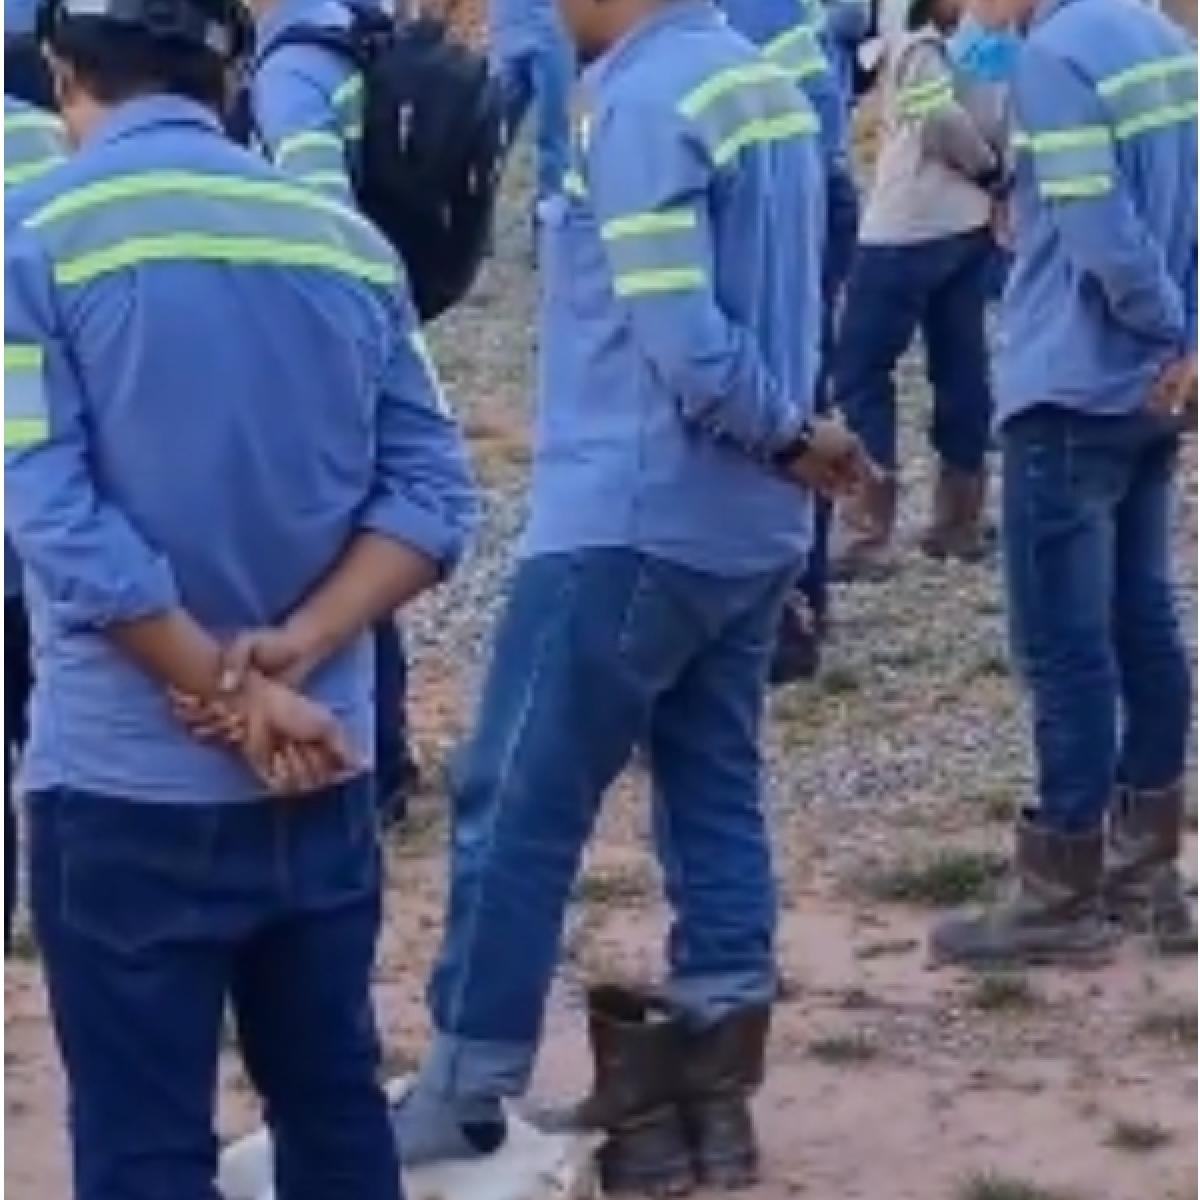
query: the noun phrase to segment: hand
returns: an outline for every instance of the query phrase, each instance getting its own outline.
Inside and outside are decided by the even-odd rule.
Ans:
[[[328,710],[278,682],[252,671],[246,675],[240,691],[229,701],[239,709],[244,726],[240,749],[250,766],[271,791],[284,794],[313,792],[351,774],[360,766],[337,721]]]
[[[302,683],[314,665],[312,651],[302,632],[290,625],[277,628],[265,628],[246,631],[236,636],[223,652],[222,659],[221,691],[226,693],[237,691],[252,670],[296,688]]]
[[[230,748],[240,748],[245,736],[245,717],[236,704],[224,699],[206,700],[172,689],[168,694],[168,700],[174,717],[199,741],[223,745]]]
[[[807,449],[788,465],[788,474],[794,481],[832,498],[854,493],[876,472],[858,437],[836,418],[816,418],[811,423],[811,436]]]
[[[1195,354],[1187,354],[1170,362],[1162,371],[1153,385],[1147,407],[1153,412],[1169,420],[1183,422],[1190,421],[1194,431],[1197,394],[1197,360]]]

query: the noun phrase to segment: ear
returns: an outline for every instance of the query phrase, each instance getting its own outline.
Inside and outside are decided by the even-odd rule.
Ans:
[[[78,77],[74,68],[71,64],[55,55],[49,47],[44,47],[43,52],[50,71],[59,112],[65,111],[78,96]]]

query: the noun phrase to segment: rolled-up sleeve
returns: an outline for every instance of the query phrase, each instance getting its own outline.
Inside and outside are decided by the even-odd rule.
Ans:
[[[70,626],[100,628],[169,611],[178,605],[178,593],[169,563],[142,536],[124,514],[103,496],[91,474],[87,429],[86,394],[62,336],[48,263],[31,235],[10,226],[6,242],[5,371],[5,527],[25,568],[36,580],[57,621]]]
[[[391,324],[396,333],[377,411],[377,454],[375,484],[360,523],[361,528],[385,535],[412,548],[436,563],[443,573],[450,572],[462,556],[479,519],[479,500],[458,422],[451,411],[434,364],[407,296],[394,297],[395,314]]]

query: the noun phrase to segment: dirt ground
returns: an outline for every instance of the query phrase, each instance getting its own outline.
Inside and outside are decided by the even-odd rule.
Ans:
[[[823,679],[774,700],[769,738],[776,845],[785,903],[780,949],[788,996],[778,1009],[769,1078],[759,1104],[766,1161],[764,1181],[749,1200],[1196,1200],[1196,964],[1159,959],[1130,942],[1113,965],[1083,975],[1044,971],[979,979],[927,967],[923,938],[933,909],[977,897],[993,886],[1007,846],[1010,817],[1029,790],[1023,709],[1006,667],[994,566],[958,571],[927,567],[912,558],[894,585],[839,594],[837,639]],[[413,711],[429,783],[409,830],[392,844],[389,917],[376,976],[390,1074],[411,1068],[426,1041],[421,989],[440,923],[444,825],[440,773],[468,715],[495,597],[502,586],[525,477],[533,283],[524,244],[525,220],[515,200],[508,208],[498,256],[474,301],[435,337],[435,349],[471,435],[492,511],[484,545],[461,583],[417,627]],[[588,1076],[579,990],[590,979],[655,977],[665,917],[646,847],[644,781],[634,772],[612,799],[577,895],[542,1059],[539,1094],[571,1095]],[[62,1094],[33,947],[27,940],[5,974],[6,1191],[7,1200],[67,1200]],[[929,466],[920,433],[921,384],[906,374],[907,529],[919,518]],[[231,1137],[255,1124],[255,1107],[231,1048],[223,1074],[220,1131]],[[1194,615],[1196,535],[1190,505],[1179,538],[1185,608]]]

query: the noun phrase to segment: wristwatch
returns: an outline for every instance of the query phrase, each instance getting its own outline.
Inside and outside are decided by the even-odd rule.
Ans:
[[[798,427],[790,439],[773,457],[774,464],[777,468],[786,471],[793,467],[797,461],[807,454],[811,448],[815,432],[812,422],[806,419]]]

